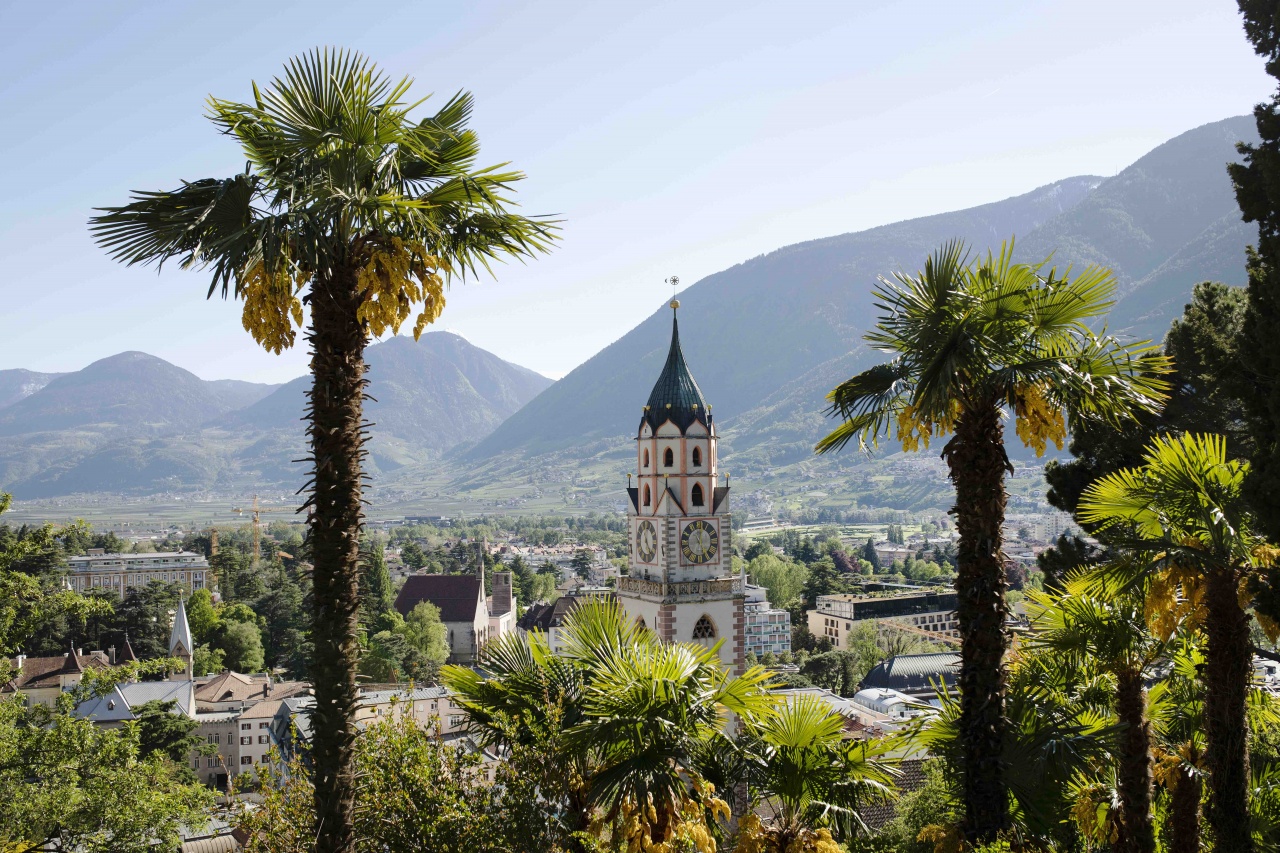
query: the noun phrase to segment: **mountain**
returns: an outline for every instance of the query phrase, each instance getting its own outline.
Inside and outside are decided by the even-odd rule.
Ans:
[[[1098,263],[1112,268],[1121,284],[1111,328],[1159,340],[1197,281],[1212,277],[1233,284],[1244,284],[1244,247],[1257,233],[1240,222],[1224,164],[1236,157],[1235,142],[1256,139],[1252,117],[1238,117],[1199,127],[1163,144],[1112,178],[1076,176],[1004,201],[785,247],[702,279],[680,294],[681,339],[688,362],[720,421],[728,452],[775,444],[770,458],[808,458],[812,445],[831,425],[821,417],[825,392],[843,379],[884,357],[863,347],[861,338],[877,312],[871,290],[878,276],[918,269],[927,253],[949,238],[960,237],[981,251],[1017,234],[1017,254],[1028,261],[1054,254],[1055,265]],[[466,457],[472,464],[513,454],[525,458],[631,434],[669,344],[670,310],[663,308],[558,382],[475,446]]]
[[[229,380],[208,381],[144,352],[116,355],[54,380],[0,411],[0,487],[24,499],[84,492],[150,492],[199,489],[239,489],[272,486],[295,488],[303,482],[302,467],[290,461],[305,456],[304,413],[308,376],[278,386]],[[461,444],[474,442],[552,383],[547,378],[494,356],[451,333],[434,331],[417,342],[397,336],[367,349],[371,401],[366,403],[366,416],[377,424],[369,445],[371,474],[431,461]]]
[[[50,381],[64,374],[54,373],[41,373],[23,369],[0,370],[0,410],[29,396],[47,385]]]

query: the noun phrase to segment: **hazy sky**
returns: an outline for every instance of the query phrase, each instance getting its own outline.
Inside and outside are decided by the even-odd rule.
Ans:
[[[696,2],[602,3],[282,2],[9,2],[0,9],[0,113],[5,127],[0,202],[0,366],[64,372],[122,350],[144,350],[207,377],[286,381],[307,369],[304,348],[276,357],[259,350],[239,326],[239,305],[206,299],[204,273],[124,268],[107,259],[90,241],[84,224],[92,206],[123,203],[130,189],[172,188],[182,179],[222,177],[244,167],[238,149],[203,117],[205,96],[248,99],[251,80],[266,82],[293,56],[320,44],[363,50],[395,76],[412,75],[419,94],[472,90],[485,163],[509,160],[528,173],[519,195],[527,212],[560,214],[566,221],[563,244],[551,255],[452,290],[440,324],[504,358],[559,377],[631,328],[671,296],[662,279],[676,273],[685,284],[782,245],[1005,198],[1072,174],[1113,174],[1156,144],[1200,124],[1243,113],[1273,90],[1229,0],[1073,0],[1069,2]]]

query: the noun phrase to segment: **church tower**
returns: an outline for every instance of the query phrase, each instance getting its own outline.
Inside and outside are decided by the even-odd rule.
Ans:
[[[721,643],[720,657],[731,672],[741,672],[744,663],[743,610],[743,580],[732,572],[728,480],[720,486],[717,470],[717,439],[712,413],[684,360],[674,313],[680,302],[672,300],[673,330],[668,358],[643,410],[636,440],[636,484],[629,487],[630,575],[618,579],[617,596],[629,616],[671,642]]]
[[[176,672],[170,674],[169,681],[191,681],[193,677],[193,665],[194,645],[184,602],[180,597],[172,628],[169,643],[169,657],[178,659],[184,666],[184,671],[180,673]]]

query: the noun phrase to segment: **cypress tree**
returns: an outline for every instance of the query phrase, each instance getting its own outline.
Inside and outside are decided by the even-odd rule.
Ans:
[[[1274,540],[1280,538],[1280,337],[1274,333],[1280,322],[1280,90],[1267,102],[1256,105],[1254,111],[1260,143],[1238,145],[1244,162],[1228,166],[1244,221],[1258,224],[1258,243],[1248,250],[1248,305],[1245,313],[1242,351],[1249,353],[1246,378],[1252,387],[1247,395],[1249,428],[1254,440],[1247,493],[1262,531]],[[1264,61],[1267,73],[1280,83],[1280,0],[1238,0],[1246,35]]]

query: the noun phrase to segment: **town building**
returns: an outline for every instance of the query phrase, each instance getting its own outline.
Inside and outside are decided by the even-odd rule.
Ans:
[[[636,441],[636,481],[628,487],[629,545],[629,574],[617,581],[617,598],[630,618],[652,630],[663,640],[720,644],[720,658],[731,671],[742,671],[745,657],[743,578],[732,572],[728,477],[721,486],[717,466],[717,436],[712,412],[686,364],[679,341],[678,322],[674,314],[680,303],[673,300],[672,338],[666,362],[642,410]]]
[[[52,707],[62,693],[77,686],[83,677],[84,671],[89,668],[106,669],[114,663],[109,654],[99,651],[92,651],[87,654],[72,647],[68,653],[60,656],[29,657],[21,654],[9,661],[14,676],[0,687],[0,695],[20,692],[28,706],[42,705]]]
[[[516,601],[510,572],[495,572],[493,579],[493,594],[489,597],[484,596],[484,571],[482,563],[476,575],[450,575],[430,574],[409,576],[397,596],[394,607],[406,618],[419,603],[428,602],[439,608],[441,621],[445,624],[452,663],[471,663],[486,640],[516,631]]]
[[[870,670],[859,685],[859,689],[878,689],[895,691],[918,701],[936,703],[940,690],[954,690],[958,683],[961,655],[956,652],[931,653],[894,656],[882,661]]]
[[[68,557],[69,574],[67,580],[72,590],[83,593],[93,590],[112,590],[122,599],[129,590],[142,588],[152,581],[182,584],[188,591],[212,586],[212,575],[207,559],[202,555],[180,551],[148,554],[129,554],[107,553],[102,549],[89,549],[88,556]]]
[[[744,586],[744,654],[753,654],[758,658],[768,653],[779,655],[791,652],[791,620],[789,611],[773,608],[768,604],[766,588],[749,584]]]
[[[591,598],[614,598],[613,589],[584,587],[568,595],[562,595],[553,602],[535,602],[528,607],[518,622],[518,627],[525,633],[538,631],[543,634],[552,653],[559,653],[562,646],[562,627],[567,618],[582,602]]]
[[[808,627],[815,637],[828,639],[835,650],[848,650],[848,635],[863,623],[874,622],[880,632],[895,630],[946,641],[958,640],[957,596],[954,592],[917,591],[893,596],[863,596],[852,594],[838,594],[817,596],[815,609],[808,612]]]

